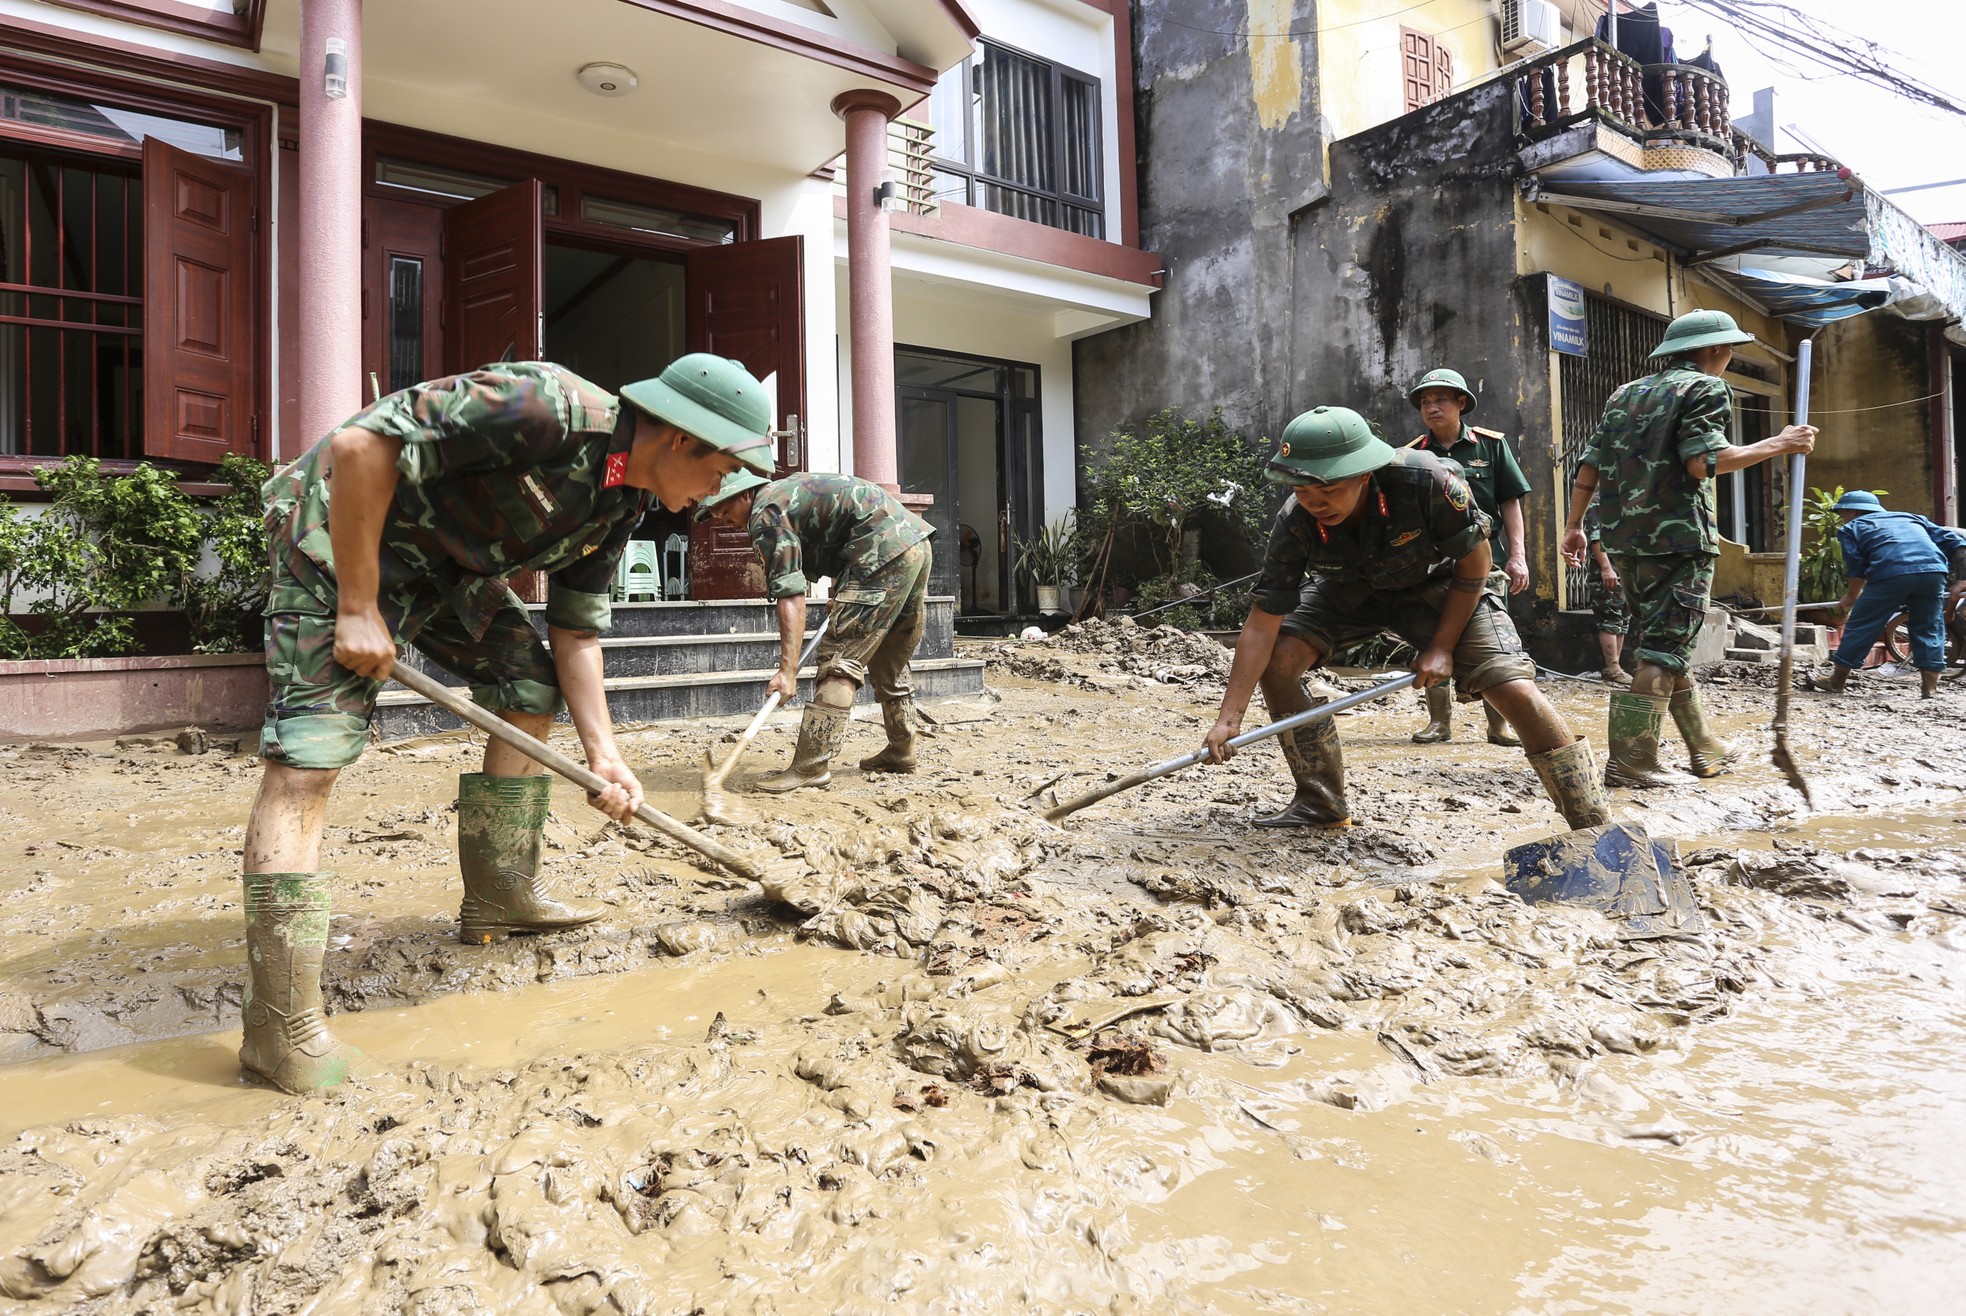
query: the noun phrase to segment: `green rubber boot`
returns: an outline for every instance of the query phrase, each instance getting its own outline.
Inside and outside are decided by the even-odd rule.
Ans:
[[[1522,743],[1505,717],[1484,699],[1483,703],[1487,721],[1487,739],[1489,744],[1506,747],[1520,747]]]
[[[1611,693],[1608,720],[1609,750],[1604,778],[1605,785],[1649,788],[1689,784],[1695,780],[1691,775],[1664,767],[1658,760],[1659,736],[1668,703],[1668,696],[1619,691]]]
[[[1573,831],[1607,825],[1612,821],[1608,800],[1587,741],[1581,738],[1570,745],[1527,757],[1549,797]]]
[[[1415,744],[1443,743],[1451,740],[1452,696],[1447,683],[1427,687],[1424,694],[1429,717],[1427,726],[1410,737]]]
[[[813,701],[805,707],[793,763],[785,769],[762,776],[755,783],[758,789],[771,793],[784,793],[801,788],[826,786],[831,780],[829,764],[843,742],[849,719],[849,710]]]
[[[513,933],[548,932],[579,926],[603,917],[608,907],[597,902],[564,899],[555,894],[550,880],[539,875],[543,830],[549,807],[551,777],[544,775],[508,777],[480,773],[460,775],[458,801],[459,861],[465,892],[459,912],[459,939],[467,945],[482,945],[504,940]]]
[[[860,761],[860,766],[864,771],[908,774],[915,772],[917,765],[916,752],[917,724],[912,697],[882,702],[883,718],[888,740],[886,747],[878,753]]]
[[[248,958],[240,1063],[243,1069],[287,1093],[298,1094],[333,1086],[345,1080],[363,1053],[336,1040],[327,1030],[320,983],[329,923],[330,899],[327,873],[256,873],[243,876]]]
[[[1690,769],[1694,776],[1704,779],[1716,777],[1728,769],[1738,759],[1738,751],[1712,731],[1707,721],[1697,686],[1689,686],[1673,693],[1669,705],[1672,718],[1689,751]]]
[[[1348,807],[1346,803],[1342,751],[1333,718],[1327,717],[1285,732],[1278,737],[1297,790],[1290,804],[1277,814],[1251,819],[1254,826],[1269,828],[1298,827],[1336,829],[1350,827]]]

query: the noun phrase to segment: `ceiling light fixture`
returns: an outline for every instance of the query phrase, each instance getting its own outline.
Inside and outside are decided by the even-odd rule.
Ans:
[[[597,95],[611,97],[626,95],[638,85],[637,75],[629,68],[615,63],[599,62],[587,64],[577,71],[577,79],[586,89]]]

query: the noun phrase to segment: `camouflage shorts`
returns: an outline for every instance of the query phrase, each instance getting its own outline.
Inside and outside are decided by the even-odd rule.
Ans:
[[[850,569],[834,589],[828,612],[831,623],[817,653],[817,681],[840,675],[859,685],[871,681],[876,697],[883,702],[910,697],[913,691],[909,663],[920,642],[925,625],[930,549],[926,541],[914,545],[870,575],[861,576]]]
[[[335,580],[298,553],[276,558],[265,636],[270,698],[261,738],[261,758],[297,768],[338,769],[354,761],[363,749],[381,684],[339,665],[333,658],[337,590]],[[443,668],[467,680],[476,702],[492,710],[555,714],[562,706],[555,669],[536,629],[515,595],[494,617],[482,640],[474,639],[435,588],[417,588],[382,597],[379,605],[395,641],[413,644]]]
[[[1318,651],[1320,664],[1331,655],[1380,634],[1392,634],[1423,651],[1431,643],[1448,590],[1444,580],[1416,590],[1382,591],[1343,582],[1314,581],[1303,589],[1298,607],[1282,620],[1281,631],[1302,639]],[[1471,702],[1483,691],[1516,679],[1535,679],[1535,665],[1526,653],[1500,593],[1486,587],[1453,652],[1453,679],[1458,700]]]
[[[1703,554],[1620,557],[1615,561],[1633,615],[1634,631],[1638,638],[1637,661],[1655,663],[1678,675],[1686,672],[1709,606],[1716,558]]]
[[[1588,598],[1596,629],[1600,633],[1624,636],[1630,631],[1630,612],[1622,583],[1616,587],[1605,587],[1600,571],[1592,570],[1589,576]]]

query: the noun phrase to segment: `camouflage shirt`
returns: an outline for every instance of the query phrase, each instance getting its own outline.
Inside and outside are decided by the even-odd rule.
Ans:
[[[1729,447],[1731,393],[1724,381],[1676,361],[1653,374],[1626,384],[1613,393],[1581,459],[1599,471],[1598,496],[1604,548],[1612,556],[1716,555],[1720,551],[1713,478],[1689,475],[1685,462]]]
[[[529,569],[549,573],[548,624],[589,633],[608,629],[610,588],[624,547],[648,508],[651,494],[623,483],[634,428],[632,408],[621,408],[614,396],[555,364],[527,362],[489,365],[473,373],[425,382],[382,398],[345,423],[401,440],[399,482],[386,516],[379,553],[379,595],[434,586],[479,639],[509,596],[506,578]],[[333,575],[333,557],[329,533],[328,439],[324,438],[266,483],[266,519],[272,548],[303,554]],[[296,603],[270,598],[268,612],[296,610]]]
[[[1468,485],[1436,456],[1410,448],[1397,451],[1393,463],[1376,471],[1364,490],[1362,514],[1356,520],[1334,527],[1321,526],[1293,497],[1278,512],[1254,597],[1256,607],[1281,616],[1296,608],[1304,581],[1310,572],[1334,581],[1363,583],[1379,590],[1413,589],[1451,573],[1453,564],[1489,538],[1490,519],[1476,506]]]
[[[1505,536],[1499,513],[1502,504],[1521,499],[1530,491],[1530,486],[1504,435],[1496,431],[1463,425],[1460,437],[1444,450],[1430,432],[1423,433],[1407,446],[1453,462],[1468,485],[1480,510],[1491,520],[1490,535],[1499,540]]]
[[[767,595],[773,601],[807,592],[811,578],[831,576],[837,583],[850,573],[864,578],[932,535],[932,528],[879,486],[856,477],[829,473],[797,473],[757,489],[747,530],[764,563]]]

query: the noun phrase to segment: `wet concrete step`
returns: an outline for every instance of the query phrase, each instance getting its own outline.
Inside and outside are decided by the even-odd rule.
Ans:
[[[643,676],[610,676],[605,682],[610,711],[617,724],[663,721],[690,718],[754,713],[765,699],[765,687],[774,667]],[[463,721],[392,682],[380,694],[372,725],[378,738],[385,742],[462,728]],[[918,697],[925,700],[978,695],[983,691],[984,661],[946,657],[918,659],[911,665]],[[801,697],[810,697],[812,667],[801,671]],[[871,692],[863,685],[859,702],[872,702]],[[615,657],[609,654],[610,671]]]
[[[775,606],[763,599],[661,602],[617,602],[611,606],[610,640],[650,637],[708,640],[776,631]],[[949,657],[953,652],[956,601],[953,596],[930,596],[927,601],[925,630],[918,652],[923,657]],[[817,603],[808,606],[808,628],[816,627],[826,614],[826,605]],[[543,627],[544,605],[529,605],[537,623]]]

